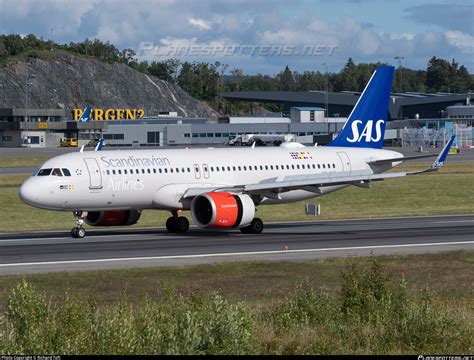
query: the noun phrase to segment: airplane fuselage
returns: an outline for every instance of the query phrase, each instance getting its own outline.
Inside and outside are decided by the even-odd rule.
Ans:
[[[368,162],[385,159],[402,157],[400,153],[388,150],[329,147],[281,147],[263,148],[250,148],[163,149],[141,150],[117,150],[76,152],[58,156],[47,161],[43,164],[36,175],[29,178],[20,188],[20,197],[31,206],[52,210],[73,211],[91,211],[125,209],[162,209],[166,210],[189,209],[191,200],[182,197],[189,188],[228,187],[276,181],[301,180],[317,174],[327,177],[370,170]],[[323,186],[317,192],[300,189],[283,192],[277,196],[270,194],[261,197],[259,204],[274,204],[298,201],[315,197],[343,188],[349,185]],[[66,176],[66,171],[56,171],[56,175],[51,174],[54,169],[67,169],[71,176]],[[390,164],[377,172],[382,172],[392,167]]]

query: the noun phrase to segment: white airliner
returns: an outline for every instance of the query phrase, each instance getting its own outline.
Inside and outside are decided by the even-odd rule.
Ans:
[[[175,149],[84,151],[57,156],[47,161],[28,179],[23,183],[19,191],[21,199],[29,205],[43,209],[73,212],[77,224],[71,231],[72,237],[85,237],[84,222],[92,226],[132,225],[139,220],[141,212],[146,209],[170,210],[172,216],[165,222],[168,232],[186,232],[190,226],[187,218],[179,215],[180,210],[191,210],[192,218],[198,226],[206,228],[239,228],[244,233],[260,233],[264,227],[262,221],[255,216],[257,206],[267,204],[278,204],[298,201],[324,195],[349,186],[369,187],[373,181],[415,174],[404,172],[382,173],[405,161],[416,157],[404,157],[401,153],[382,149],[394,67],[378,67],[374,73],[351,113],[343,129],[332,143],[323,147],[308,147],[295,143],[286,143],[279,147],[184,149]],[[415,173],[435,170],[442,166],[455,137],[446,144],[430,168]]]

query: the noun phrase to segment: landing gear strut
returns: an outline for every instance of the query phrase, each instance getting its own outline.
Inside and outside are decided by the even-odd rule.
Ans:
[[[83,226],[84,225],[84,221],[82,217],[82,212],[80,211],[76,211],[72,213],[74,214],[76,226],[75,227],[71,229],[71,236],[74,238],[84,238],[86,234],[86,232]]]
[[[258,218],[254,218],[250,224],[248,226],[240,228],[240,231],[245,234],[260,234],[263,230],[263,224],[262,220]]]
[[[173,216],[168,218],[166,222],[166,227],[168,232],[171,233],[184,233],[188,231],[189,227],[189,222],[187,218],[182,216],[178,217],[178,213],[176,211],[172,211]]]

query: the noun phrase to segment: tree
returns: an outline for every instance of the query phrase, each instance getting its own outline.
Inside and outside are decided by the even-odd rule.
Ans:
[[[427,88],[431,91],[448,91],[449,85],[449,79],[451,71],[451,66],[448,61],[434,57],[432,57],[428,64],[426,78],[426,84]]]
[[[285,68],[278,76],[279,78],[279,90],[284,91],[291,91],[294,87],[294,80],[292,71],[289,68],[287,64]]]

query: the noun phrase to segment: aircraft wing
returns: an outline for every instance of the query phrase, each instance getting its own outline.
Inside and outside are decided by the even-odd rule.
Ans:
[[[452,136],[448,142],[443,148],[441,152],[438,154],[430,154],[418,155],[410,156],[395,158],[379,160],[368,162],[369,165],[374,165],[392,162],[406,161],[432,157],[438,157],[438,158],[443,154],[445,149],[446,149],[446,154],[443,161],[444,161],[450,149],[455,138],[455,136]]]
[[[321,188],[326,186],[341,185],[352,185],[360,187],[369,188],[372,181],[380,181],[385,179],[401,177],[423,173],[437,170],[443,166],[450,148],[454,140],[454,135],[438,155],[436,159],[430,167],[420,171],[408,172],[397,172],[376,174],[371,170],[331,173],[289,176],[280,180],[276,177],[267,179],[258,183],[237,185],[235,186],[198,187],[190,188],[184,193],[183,198],[191,198],[207,192],[220,192],[243,193],[255,194],[273,198],[278,198],[278,194],[284,192],[292,190],[304,190],[313,192],[317,194],[322,193]]]

